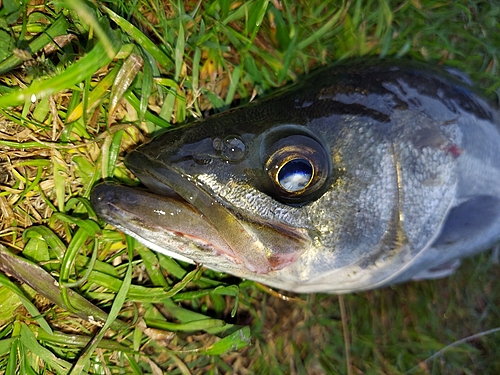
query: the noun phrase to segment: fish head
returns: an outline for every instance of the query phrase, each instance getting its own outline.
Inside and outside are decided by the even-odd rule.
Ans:
[[[298,124],[271,124],[267,121],[241,121],[240,117],[233,118],[236,122],[229,126],[221,126],[228,117],[224,114],[210,119],[209,123],[174,130],[169,132],[146,146],[138,148],[127,156],[126,163],[133,173],[152,191],[163,197],[175,193],[197,212],[204,224],[197,226],[203,232],[188,234],[181,227],[176,232],[198,238],[204,245],[212,247],[218,256],[210,263],[220,264],[220,255],[226,255],[239,266],[253,273],[264,274],[281,269],[296,261],[310,245],[311,239],[301,217],[301,207],[322,195],[328,188],[332,175],[331,161],[326,146],[305,127]],[[213,234],[210,241],[206,240],[208,228],[216,230],[220,238],[215,242]],[[193,259],[200,264],[207,264],[206,251]]]
[[[429,73],[414,73],[404,69],[368,69],[362,74],[353,70],[326,70],[293,88],[248,106],[213,116],[199,122],[170,130],[146,145],[140,146],[126,157],[126,164],[148,190],[105,184],[97,186],[92,195],[93,206],[101,217],[153,249],[179,259],[283,289],[299,292],[329,292],[342,293],[373,288],[409,279],[422,268],[448,258],[437,253],[429,257],[423,255],[440,239],[451,212],[458,203],[467,155],[467,122],[475,121],[491,122],[491,114],[484,103],[467,90]]]

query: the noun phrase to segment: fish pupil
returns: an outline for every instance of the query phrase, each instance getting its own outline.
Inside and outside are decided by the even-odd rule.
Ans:
[[[306,159],[298,158],[289,161],[283,165],[278,173],[277,178],[279,185],[285,190],[289,192],[296,192],[300,191],[304,189],[308,186],[312,179],[313,175],[313,168],[310,162]]]

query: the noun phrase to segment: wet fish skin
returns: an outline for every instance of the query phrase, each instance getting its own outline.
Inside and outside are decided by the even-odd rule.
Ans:
[[[500,239],[500,145],[499,114],[498,109],[453,75],[419,66],[378,63],[328,68],[310,76],[292,88],[249,105],[168,132],[129,154],[125,163],[151,192],[110,185],[99,185],[92,194],[92,204],[102,218],[156,250],[215,269],[291,291],[342,293],[375,288],[416,278],[438,277],[452,273],[460,258],[488,249]],[[300,168],[311,163],[314,177],[306,189],[298,192],[283,191],[277,182],[280,175],[272,169],[288,158],[299,161]]]

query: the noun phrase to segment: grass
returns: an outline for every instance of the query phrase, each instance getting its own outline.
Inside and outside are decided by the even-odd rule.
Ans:
[[[493,100],[498,100],[500,81],[498,62],[500,54],[499,4],[493,1],[324,1],[173,1],[149,0],[102,2],[67,1],[45,2],[4,0],[0,13],[0,208],[2,216],[0,227],[0,301],[0,373],[11,374],[87,373],[258,374],[457,374],[500,373],[500,302],[500,270],[487,253],[466,262],[456,275],[443,280],[405,284],[374,291],[343,296],[317,295],[284,296],[257,284],[212,271],[194,268],[148,250],[97,219],[87,199],[94,184],[103,179],[138,184],[122,163],[124,153],[165,128],[249,101],[330,62],[368,55],[430,61],[459,68],[472,77]]]

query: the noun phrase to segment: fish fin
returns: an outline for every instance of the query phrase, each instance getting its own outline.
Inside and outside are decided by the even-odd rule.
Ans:
[[[422,271],[413,276],[412,280],[418,280],[437,279],[447,277],[454,273],[457,268],[461,265],[461,261],[458,259],[453,260],[434,267]]]
[[[496,244],[492,249],[491,258],[491,262],[496,265],[500,264],[500,244]]]
[[[500,200],[497,196],[479,195],[473,197],[453,208],[450,212],[439,237],[434,243],[432,247],[438,247],[449,246],[453,244],[479,238],[485,235],[496,222],[495,219],[500,215]]]

